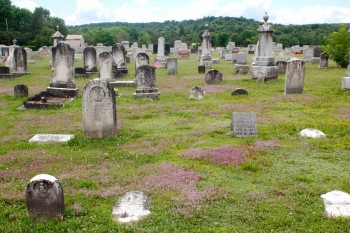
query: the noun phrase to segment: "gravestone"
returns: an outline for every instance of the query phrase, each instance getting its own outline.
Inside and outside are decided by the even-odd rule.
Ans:
[[[278,70],[279,74],[286,73],[287,62],[285,61],[278,61],[277,60],[276,65],[278,68]]]
[[[13,73],[20,74],[24,74],[28,73],[27,68],[27,54],[26,50],[20,47],[14,49],[14,53],[13,55],[14,57],[13,70],[14,68]]]
[[[8,57],[9,55],[9,47],[7,46],[2,46],[1,51],[1,56]]]
[[[231,131],[232,131],[234,136],[237,137],[241,137],[258,136],[257,126],[256,113],[254,112],[233,112],[232,118]]]
[[[119,43],[113,45],[112,49],[113,65],[113,74],[115,78],[118,78],[128,74],[128,70],[126,64],[126,56],[125,58],[126,53],[125,49],[123,45]]]
[[[84,137],[87,138],[101,138],[114,136],[116,132],[116,106],[115,93],[114,89],[110,84],[103,80],[95,79],[88,82],[84,88],[82,100],[83,123]]]
[[[222,73],[217,70],[214,69],[209,71],[205,74],[205,83],[209,85],[218,84],[222,82],[223,78],[223,77]]]
[[[22,84],[19,84],[15,86],[14,89],[14,96],[17,97],[27,97],[28,95],[28,87],[26,85]]]
[[[84,48],[83,52],[84,68],[86,72],[90,73],[94,73],[98,72],[97,67],[97,56],[96,49],[92,47],[88,47]]]
[[[13,41],[13,45],[9,47],[9,55],[6,60],[5,65],[6,66],[10,68],[11,69],[15,68],[14,67],[14,50],[20,46],[16,45],[17,40],[15,38]]]
[[[45,174],[41,174],[32,178],[26,187],[26,195],[25,193],[26,200],[26,204],[29,215],[33,218],[40,220],[50,219],[54,219],[63,220],[64,216],[64,196],[63,189],[59,181],[54,177],[50,175]]]
[[[202,51],[200,59],[200,65],[203,65],[208,68],[211,68],[213,63],[212,60],[211,41],[211,36],[209,30],[209,26],[207,23],[205,26],[206,29],[202,35]]]
[[[350,90],[350,63],[347,68],[347,72],[346,73],[344,78],[343,76],[342,83],[342,89],[345,90]]]
[[[166,67],[169,75],[173,75],[177,74],[178,70],[177,63],[177,59],[175,58],[168,58],[167,60]]]
[[[324,52],[320,54],[320,57],[319,68],[328,68],[328,57]]]
[[[324,212],[327,217],[350,217],[350,195],[347,193],[337,190],[335,190],[322,195],[320,196],[323,200],[325,208],[325,212]]]
[[[99,59],[99,73],[100,79],[108,82],[114,80],[113,71],[112,64],[113,66],[113,59],[111,54],[107,52],[104,52],[100,54]]]
[[[285,79],[285,87],[284,94],[302,93],[303,91],[304,84],[305,68],[305,61],[300,60],[296,59],[292,59],[287,62],[287,65]]]
[[[134,98],[150,99],[155,100],[160,98],[160,94],[157,89],[156,86],[155,67],[152,67],[148,65],[144,65],[139,67],[136,69],[136,74],[135,81],[137,82],[137,86],[136,93],[133,94]]]
[[[198,73],[201,74],[205,74],[206,68],[204,65],[200,65],[199,67],[198,65]]]
[[[64,143],[74,138],[74,135],[70,134],[35,134],[29,141],[29,143],[35,143],[39,144],[48,143]]]
[[[130,42],[128,41],[121,41],[121,45],[125,48],[123,49],[129,49],[130,47],[129,46]]]
[[[0,75],[3,74],[10,74],[10,68],[8,67],[0,67]]]
[[[107,47],[102,44],[104,43],[99,43],[94,47],[96,51],[96,58],[98,59],[100,54],[104,52],[108,52],[108,48]]]
[[[177,57],[180,59],[187,58],[187,60],[190,56],[190,51],[188,50],[177,50]]]
[[[63,40],[64,40],[64,36],[59,32],[59,27],[57,24],[56,29],[57,29],[55,33],[52,35],[53,41],[53,45],[55,48],[58,44],[59,43]]]
[[[247,90],[246,90],[242,88],[237,88],[231,92],[231,96],[238,95],[248,95],[248,94]]]
[[[174,43],[174,48],[176,51],[180,49],[181,47],[182,41],[180,40],[175,40]]]
[[[246,74],[249,72],[249,66],[247,64],[247,56],[246,54],[242,52],[238,52],[237,54],[237,58],[235,66],[235,73],[239,73]]]
[[[313,57],[314,53],[314,49],[312,48],[304,48],[303,51],[303,60],[309,62],[310,62],[312,57]]]
[[[162,62],[165,61],[165,39],[162,35],[159,39],[158,37],[158,46],[156,59]]]
[[[145,53],[141,53],[137,54],[135,61],[135,74],[136,76],[136,71],[138,67],[145,65],[149,65],[150,60],[148,55]]]
[[[315,138],[319,138],[326,137],[326,136],[322,131],[315,129],[310,128],[306,128],[299,132],[299,135],[303,137]]]
[[[191,88],[189,92],[189,98],[192,99],[200,99],[198,100],[204,99],[205,95],[205,93],[203,89],[201,87],[197,86],[192,88]]]
[[[47,89],[49,95],[51,96],[67,98],[68,97],[76,97],[78,94],[78,89],[75,84],[74,77],[74,49],[70,48],[69,43],[62,41],[57,46],[52,48],[52,81]]]
[[[259,38],[256,48],[255,57],[252,64],[253,64],[251,71],[253,79],[257,79],[257,81],[265,81],[278,78],[278,69],[275,64],[273,46],[273,36],[272,38],[273,29],[272,25],[267,23],[269,17],[265,11],[264,22],[265,23],[258,28]]]

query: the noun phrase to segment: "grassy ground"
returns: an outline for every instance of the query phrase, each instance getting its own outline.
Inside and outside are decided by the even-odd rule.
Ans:
[[[284,75],[280,75],[278,80],[262,83],[252,80],[250,75],[233,74],[233,64],[223,60],[213,66],[224,74],[223,84],[210,86],[205,85],[203,75],[197,74],[197,56],[193,54],[190,60],[178,60],[179,75],[168,76],[165,69],[156,70],[157,86],[162,95],[158,102],[132,99],[133,88],[119,88],[118,92],[122,95],[117,101],[117,135],[111,138],[99,139],[83,139],[81,95],[62,109],[19,111],[15,109],[26,99],[13,97],[13,87],[17,84],[27,84],[30,96],[45,90],[50,82],[51,70],[48,64],[49,57],[36,61],[36,65],[29,65],[29,75],[9,80],[0,80],[0,232],[213,232],[349,232],[350,220],[326,218],[323,213],[324,207],[320,195],[333,190],[350,191],[349,173],[350,125],[350,93],[341,91],[340,82],[346,71],[338,68],[331,61],[329,69],[320,69],[315,65],[307,63],[304,94],[284,95]],[[59,179],[64,189],[65,201],[65,220],[37,222],[28,217],[24,196],[25,186],[32,177],[41,173],[51,174]],[[143,191],[151,197],[151,216],[135,224],[120,225],[112,219],[111,211],[119,196],[133,190]],[[235,138],[229,134],[232,112],[253,111],[257,113],[259,137],[250,138]],[[28,144],[29,138],[40,133],[74,134],[76,138],[67,144]],[[324,132],[328,137],[320,139],[307,139],[299,137],[298,132],[305,128],[315,128]],[[194,86],[202,86],[206,93],[205,100],[188,100],[188,90]],[[230,96],[231,91],[238,87],[247,88],[249,96]],[[81,92],[88,79],[77,78],[76,82]],[[130,63],[128,79],[132,80],[134,76],[134,64]],[[82,61],[77,61],[75,67],[82,66]]]

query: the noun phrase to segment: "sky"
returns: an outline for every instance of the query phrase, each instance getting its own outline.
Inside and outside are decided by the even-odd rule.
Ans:
[[[250,19],[254,19],[263,22],[262,16],[267,12],[269,16],[269,23],[292,24],[335,23],[350,23],[350,0],[288,0],[199,0],[98,0],[12,0],[12,4],[22,8],[27,8],[33,12],[36,7],[41,7],[50,10],[52,16],[58,17],[65,20],[66,25],[76,25],[105,22],[127,22],[131,23],[140,22],[163,22],[167,20],[173,20],[180,21],[188,19],[198,19],[207,16],[217,16],[244,17]]]

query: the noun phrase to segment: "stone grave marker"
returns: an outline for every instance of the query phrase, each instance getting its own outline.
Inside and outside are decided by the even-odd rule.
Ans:
[[[14,57],[13,70],[14,68],[13,72],[19,74],[23,74],[28,73],[27,68],[27,54],[26,50],[20,47],[16,48],[15,47],[13,55]]]
[[[36,134],[36,135],[32,137],[29,141],[29,143],[35,143],[39,144],[46,143],[64,143],[74,138],[74,135],[68,134]]]
[[[345,90],[350,90],[350,63],[347,68],[347,73],[346,71],[345,77],[342,78],[342,89]]]
[[[285,79],[285,87],[284,94],[302,93],[303,91],[304,84],[305,68],[305,61],[300,60],[296,59],[292,59],[287,62],[287,65]]]
[[[96,49],[92,47],[86,47],[85,49],[84,47],[83,54],[84,68],[86,72],[93,73],[94,73],[98,72],[97,67],[97,56]]]
[[[328,68],[328,57],[324,52],[320,54],[320,57],[319,68]]]
[[[248,95],[248,94],[247,90],[246,90],[242,88],[237,88],[231,92],[231,96],[238,95]]]
[[[204,99],[205,95],[205,93],[203,89],[201,87],[197,86],[192,88],[191,88],[189,92],[189,98],[192,99],[200,99],[198,100]]]
[[[165,39],[162,35],[159,39],[158,37],[158,47],[156,59],[160,61],[165,61]]]
[[[3,74],[10,74],[10,68],[8,67],[0,67],[0,75]]]
[[[204,65],[200,65],[199,67],[198,65],[198,73],[201,74],[205,74],[206,68]]]
[[[123,45],[119,43],[113,45],[112,49],[113,65],[113,74],[115,78],[121,77],[128,74],[128,70],[126,64],[126,56],[125,58],[126,53],[125,49]]]
[[[276,65],[278,68],[278,70],[279,74],[286,73],[287,62],[285,61],[278,61],[277,60]]]
[[[149,65],[150,60],[148,55],[145,53],[141,53],[137,54],[135,61],[135,74],[136,76],[136,71],[138,67],[145,65]]]
[[[241,137],[258,136],[257,126],[256,113],[254,112],[233,112],[232,120],[231,129],[235,137]]]
[[[144,65],[137,68],[136,73],[135,81],[137,82],[137,86],[136,93],[133,94],[134,98],[150,99],[154,100],[160,98],[160,94],[157,89],[156,86],[155,67],[152,67],[148,65]]]
[[[177,57],[180,59],[186,58],[187,60],[190,56],[190,51],[188,50],[183,50],[179,49],[181,50],[177,50]]]
[[[221,83],[223,79],[223,77],[222,73],[217,70],[214,69],[209,71],[205,74],[205,83],[209,85]]]
[[[29,215],[34,218],[39,220],[54,219],[63,220],[64,216],[64,196],[63,189],[59,181],[54,177],[50,175],[44,174],[39,174],[31,179],[29,183],[27,184],[25,194],[26,200],[26,204]]]
[[[99,57],[99,73],[100,79],[106,81],[110,81],[114,80],[113,71],[112,64],[113,66],[113,59],[110,53],[106,52],[102,52]]]
[[[211,68],[213,63],[212,64],[212,60],[211,41],[211,36],[209,30],[209,26],[210,25],[206,24],[205,27],[206,28],[202,35],[202,48],[200,60],[200,65],[203,65],[208,68]]]
[[[314,53],[314,49],[312,48],[304,48],[303,51],[303,60],[309,62],[310,62],[312,57],[313,57]]]
[[[177,74],[178,71],[177,60],[176,58],[168,58],[167,60],[166,67],[169,75],[173,75]]]
[[[26,85],[22,84],[19,84],[15,86],[14,89],[14,96],[17,97],[27,97],[28,95],[28,87]]]
[[[237,57],[236,63],[235,66],[235,72],[238,73],[247,74],[249,71],[249,66],[247,64],[247,56],[246,54],[242,52],[238,52],[236,57]]]
[[[325,208],[325,212],[324,212],[327,217],[350,217],[350,195],[347,193],[337,190],[335,190],[322,195],[320,196],[323,200]]]
[[[114,89],[110,84],[105,81],[99,79],[95,79],[88,82],[84,88],[82,100],[83,123],[84,137],[87,138],[102,138],[107,137],[114,136],[116,132],[116,104],[115,93]]]

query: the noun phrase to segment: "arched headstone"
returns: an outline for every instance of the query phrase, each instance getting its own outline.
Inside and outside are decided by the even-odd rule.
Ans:
[[[91,47],[86,47],[83,51],[84,68],[86,72],[88,72],[93,73],[98,72],[96,62],[97,64],[97,59],[96,52],[95,48]]]
[[[112,70],[113,60],[111,54],[107,52],[102,52],[99,57],[99,69],[100,79],[102,80],[109,81],[113,80],[114,76],[113,75],[113,68]]]
[[[20,47],[19,48],[15,48],[14,53],[14,62],[13,67],[14,71],[12,72],[22,74],[28,73],[27,68],[27,53],[25,49]]]

